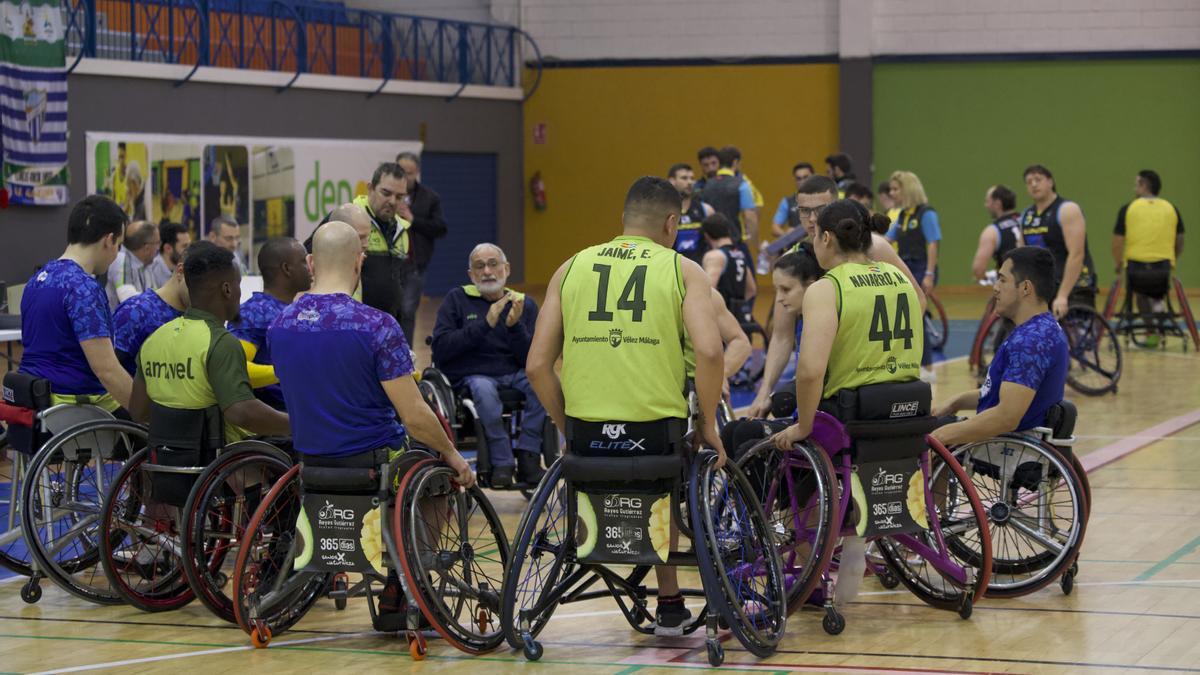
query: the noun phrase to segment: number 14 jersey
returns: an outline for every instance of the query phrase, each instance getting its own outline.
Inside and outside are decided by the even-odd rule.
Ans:
[[[582,250],[571,261],[560,285],[564,334],[562,381],[567,416],[594,422],[616,421],[639,422],[688,417],[684,389],[683,343],[685,331],[682,315],[684,291],[679,254],[644,237],[622,235],[609,242]]]
[[[824,276],[834,283],[837,298],[838,326],[829,360],[822,397],[827,399],[843,389],[856,389],[864,385],[915,380],[919,375],[924,335],[922,314],[916,293],[908,279],[899,269],[888,263],[872,262],[867,264],[844,263],[828,271]]]

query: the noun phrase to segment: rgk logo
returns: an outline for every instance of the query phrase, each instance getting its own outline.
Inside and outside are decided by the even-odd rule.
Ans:
[[[909,401],[905,402],[894,403],[891,408],[890,418],[907,417],[912,417],[917,415],[919,407],[919,401]]]
[[[626,425],[624,424],[604,424],[602,428],[602,433],[607,437],[614,440],[618,439],[626,433],[625,429]]]

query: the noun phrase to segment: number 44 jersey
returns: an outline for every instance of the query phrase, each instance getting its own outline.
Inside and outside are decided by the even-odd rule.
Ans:
[[[855,389],[868,384],[911,381],[918,378],[924,337],[922,314],[916,292],[904,274],[892,264],[871,262],[867,264],[844,263],[828,271],[825,276],[833,282],[837,299],[838,327],[829,360],[822,397],[829,398],[844,389]]]
[[[679,254],[644,237],[621,235],[612,241],[585,249],[572,258],[560,284],[564,333],[562,381],[567,416],[591,422],[619,421],[638,422],[687,417],[687,404],[684,395],[684,367],[683,344],[685,330],[682,315],[684,288]]]

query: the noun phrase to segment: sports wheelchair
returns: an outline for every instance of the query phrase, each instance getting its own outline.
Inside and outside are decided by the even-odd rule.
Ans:
[[[1071,449],[1077,412],[1074,404],[1065,400],[1050,409],[1044,426],[950,449],[983,500],[992,537],[993,569],[987,592],[988,597],[1011,598],[1035,592],[1058,579],[1063,593],[1071,594],[1078,569],[1077,560],[1086,530],[1091,496],[1086,472]],[[954,532],[946,541],[950,547],[967,556],[974,544],[962,540]]]
[[[256,648],[266,647],[274,637],[300,621],[328,586],[339,609],[352,597],[365,596],[373,623],[377,617],[376,600],[390,573],[398,576],[403,598],[403,627],[414,660],[426,655],[425,626],[434,628],[449,644],[469,653],[481,653],[497,647],[503,639],[497,618],[504,565],[509,557],[509,545],[500,520],[480,488],[463,489],[454,481],[455,471],[422,450],[408,450],[393,458],[387,449],[338,458],[305,455],[269,489],[251,518],[233,572],[234,615]],[[362,579],[351,587],[350,573],[362,574]]]
[[[1110,322],[1090,306],[1082,304],[1071,304],[1065,316],[1058,320],[1067,338],[1070,359],[1066,383],[1079,393],[1090,396],[1098,396],[1111,392],[1116,394],[1123,367],[1123,357],[1117,334]],[[995,313],[995,299],[990,298],[973,341],[969,362],[977,381],[981,384],[996,352],[1013,328],[1012,322]]]
[[[122,600],[143,611],[155,612],[178,609],[197,597],[219,617],[232,622],[232,603],[226,591],[231,555],[242,542],[242,532],[249,514],[268,487],[294,463],[288,453],[265,441],[245,440],[226,445],[223,417],[217,406],[196,410],[172,409],[152,402],[147,446],[130,457],[110,485],[100,516],[100,559],[106,578]]]
[[[551,466],[525,510],[515,536],[512,557],[504,578],[501,620],[507,642],[531,660],[540,659],[544,647],[536,640],[559,605],[611,595],[629,624],[643,635],[655,633],[655,618],[647,606],[647,597],[658,593],[642,583],[653,565],[698,566],[704,591],[683,590],[685,596],[704,596],[706,604],[693,620],[680,628],[687,635],[705,625],[708,660],[715,667],[725,660],[717,629],[727,627],[752,654],[763,657],[774,653],[785,627],[783,576],[780,563],[759,503],[744,475],[732,462],[717,470],[713,451],[688,456],[692,433],[684,420],[607,424],[568,420],[569,452]],[[692,541],[693,551],[679,552],[669,550],[672,523]],[[624,576],[608,565],[634,565],[633,570]],[[651,454],[630,455],[632,449],[644,449]],[[599,582],[604,588],[590,591]]]
[[[474,402],[467,391],[455,391],[447,377],[434,367],[428,367],[422,373],[418,386],[427,403],[448,423],[450,438],[462,449],[473,447],[476,451],[475,467],[480,485],[486,488],[492,488],[491,479],[492,468],[488,446],[482,423],[479,419]],[[500,388],[498,392],[503,408],[503,420],[513,442],[520,436],[526,397],[524,393],[516,389]],[[559,436],[551,419],[547,415],[544,427],[541,453],[544,464],[548,466],[557,459],[559,452]],[[532,490],[535,486],[515,482],[511,487],[502,489]]]
[[[918,382],[869,385],[822,402],[809,438],[780,454],[771,435],[777,428],[764,428],[765,439],[743,443],[736,463],[753,478],[785,566],[789,613],[807,602],[824,606],[823,627],[828,634],[840,634],[846,625],[835,598],[852,596],[861,580],[866,543],[874,543],[883,572],[904,585],[926,604],[959,613],[966,620],[987,589],[992,567],[991,543],[984,506],[965,472],[948,450],[927,434],[936,427],[936,419],[929,416],[931,392],[927,383]],[[772,409],[777,418],[794,415],[795,397],[778,393]],[[839,594],[832,573],[836,569],[842,590]]]
[[[110,588],[98,566],[99,531],[98,522],[103,494],[125,460],[145,442],[145,428],[117,418],[102,408],[88,404],[52,404],[49,381],[23,373],[9,372],[3,378],[4,401],[0,403],[0,418],[7,422],[10,453],[0,452],[0,564],[29,578],[20,591],[25,603],[36,603],[42,597],[41,580],[47,577],[73,595],[102,604],[120,603],[120,597]]]
[[[1133,287],[1126,289],[1119,275],[1114,281],[1106,303],[1104,314],[1105,319],[1111,321],[1116,318],[1115,329],[1117,333],[1123,335],[1127,341],[1140,347],[1153,348],[1160,345],[1165,348],[1165,337],[1179,337],[1184,351],[1188,350],[1188,336],[1192,341],[1194,348],[1200,351],[1200,335],[1183,286],[1178,278],[1172,276],[1169,289],[1161,296],[1166,306],[1160,311],[1155,311],[1145,315],[1135,310]],[[1117,311],[1118,298],[1122,290],[1126,290],[1121,309]],[[1177,311],[1172,302],[1172,293],[1179,306]]]

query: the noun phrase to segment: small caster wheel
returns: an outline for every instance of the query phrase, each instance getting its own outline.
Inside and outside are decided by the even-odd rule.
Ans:
[[[229,581],[228,577],[225,573],[221,572],[217,572],[213,577],[213,581],[216,588],[224,589],[227,585]]]
[[[23,585],[20,592],[20,596],[23,601],[28,604],[34,604],[38,602],[42,596],[42,590],[39,584],[32,579]]]
[[[1073,562],[1070,568],[1069,568],[1068,572],[1072,577],[1077,576],[1079,571],[1079,567],[1077,562]]]
[[[840,634],[844,631],[845,625],[845,619],[835,609],[831,608],[826,611],[826,614],[822,621],[822,626],[827,634],[835,636]]]
[[[264,623],[259,622],[250,632],[250,639],[253,646],[257,649],[265,649],[269,644],[272,638],[270,628]]]
[[[973,601],[972,596],[968,594],[964,594],[962,602],[961,602],[957,612],[960,617],[964,620],[966,620],[970,618],[973,612]]]
[[[886,589],[892,590],[898,587],[900,582],[897,576],[889,569],[884,569],[878,576],[880,584]]]
[[[719,642],[711,640],[706,642],[708,660],[711,666],[718,667],[722,665],[724,661],[725,655],[723,647]]]
[[[490,611],[486,608],[481,606],[477,609],[476,616],[476,623],[477,627],[481,633],[487,633],[490,629],[492,616]]]
[[[409,647],[411,657],[416,661],[424,660],[427,653],[427,645],[424,637],[420,632],[413,631],[408,634]]]
[[[1060,578],[1060,584],[1063,594],[1068,596],[1072,594],[1074,587],[1074,574],[1070,569]]]
[[[339,611],[344,610],[347,605],[349,584],[348,577],[344,574],[340,573],[335,575],[332,581],[331,588],[332,592],[335,593],[334,597],[335,609]]]
[[[543,648],[540,643],[534,640],[532,636],[527,634],[524,638],[523,652],[528,661],[537,661],[543,656]]]

